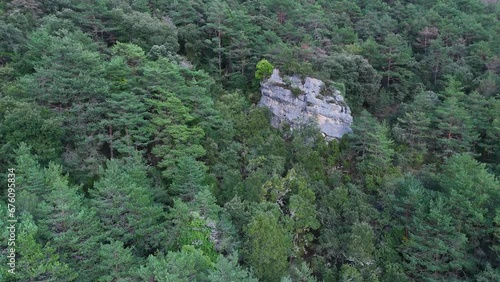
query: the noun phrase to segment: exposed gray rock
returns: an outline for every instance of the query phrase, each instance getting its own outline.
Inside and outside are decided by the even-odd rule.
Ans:
[[[261,83],[261,89],[262,97],[258,105],[268,107],[273,115],[271,122],[274,127],[279,128],[282,124],[287,123],[294,127],[309,122],[316,122],[327,140],[341,137],[345,134],[351,132],[352,116],[349,108],[338,90],[328,88],[323,81],[313,78],[307,77],[303,80],[298,76],[291,76],[280,77],[279,70],[274,69],[271,77]]]

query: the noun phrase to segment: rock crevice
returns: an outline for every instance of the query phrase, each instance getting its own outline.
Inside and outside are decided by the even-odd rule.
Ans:
[[[274,69],[272,75],[261,83],[261,89],[262,97],[258,105],[268,107],[273,116],[271,122],[274,127],[278,128],[287,123],[294,127],[310,122],[316,122],[319,128],[327,140],[337,139],[342,137],[345,134],[351,132],[352,116],[349,108],[338,90],[326,86],[323,81],[309,77],[302,79],[298,76],[280,76],[279,70]]]

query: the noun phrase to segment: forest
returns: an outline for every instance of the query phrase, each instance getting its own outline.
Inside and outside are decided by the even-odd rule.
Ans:
[[[177,282],[198,281],[235,282],[313,282],[500,281],[500,1],[491,0],[0,0],[0,281]],[[260,84],[270,73],[257,64],[264,61],[286,74],[313,77],[336,84],[353,113],[352,133],[328,142],[313,122],[296,130],[271,127],[269,109],[257,106],[261,97]]]

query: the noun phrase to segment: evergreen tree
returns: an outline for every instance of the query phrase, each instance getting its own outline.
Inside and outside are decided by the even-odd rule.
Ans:
[[[86,177],[89,172],[92,176],[96,171],[103,158],[99,152],[100,145],[95,137],[99,130],[99,121],[102,115],[101,105],[108,91],[108,87],[103,77],[103,66],[100,54],[95,51],[95,44],[89,43],[87,38],[80,32],[72,33],[62,29],[51,35],[47,29],[41,28],[32,37],[32,41],[38,40],[37,36],[42,37],[49,42],[44,46],[38,46],[37,42],[33,42],[31,52],[42,54],[33,62],[35,70],[34,74],[23,77],[20,82],[26,85],[26,90],[39,104],[49,108],[65,119],[63,126],[65,130],[64,140],[67,145],[64,154],[64,162],[75,171],[80,171],[82,177]]]
[[[254,278],[252,272],[250,272],[246,269],[238,265],[238,254],[234,254],[227,257],[221,255],[214,266],[214,270],[211,271],[208,277],[208,281],[219,282],[233,281],[252,282],[257,282],[258,280]]]
[[[369,62],[362,57],[357,55],[336,54],[328,58],[322,68],[323,72],[329,74],[329,79],[338,83],[344,83],[345,87],[345,93],[342,93],[345,97],[352,111],[356,113],[361,111],[363,107],[369,107],[371,108],[377,105],[377,95],[380,85],[381,77]]]
[[[290,171],[285,181],[290,182],[288,185],[293,187],[296,194],[290,196],[289,203],[289,207],[290,219],[291,219],[294,232],[294,246],[295,250],[298,255],[307,254],[308,250],[305,249],[310,247],[310,245],[314,238],[312,232],[320,227],[320,225],[316,217],[317,213],[315,203],[316,198],[314,192],[304,179],[296,176],[294,171]]]
[[[0,161],[0,167],[5,168],[8,162],[12,162],[14,158],[14,150],[18,147],[21,142],[25,142],[38,157],[41,162],[45,164],[51,161],[60,161],[60,157],[62,145],[61,139],[64,133],[61,127],[63,122],[53,114],[42,107],[32,103],[20,102],[7,98],[0,101],[0,118],[3,126],[0,129],[0,151],[3,157]]]
[[[139,260],[133,255],[131,248],[124,247],[124,243],[120,241],[112,241],[108,244],[102,244],[98,250],[99,258],[99,263],[95,266],[103,275],[99,277],[99,279],[94,281],[104,282],[119,281],[137,281],[138,277],[137,272]]]
[[[448,206],[455,227],[467,236],[468,241],[467,245],[467,249],[470,254],[488,253],[492,245],[487,238],[492,236],[496,207],[500,204],[499,200],[500,182],[490,173],[486,169],[485,165],[478,162],[469,155],[463,154],[459,155],[455,155],[449,159],[443,167],[443,171],[437,177],[439,183],[450,202]],[[473,263],[480,262],[480,257],[476,257]]]
[[[94,211],[83,206],[83,197],[79,195],[77,187],[69,185],[67,177],[62,175],[62,167],[52,164],[45,171],[45,178],[47,187],[50,187],[50,191],[40,205],[41,214],[46,215],[45,217],[40,219],[40,224],[48,229],[45,235],[46,239],[50,241],[52,246],[61,256],[61,261],[66,263],[80,275],[78,281],[96,281],[100,274],[96,271],[95,267],[99,261],[96,251],[99,247],[99,242],[102,238],[103,232],[100,227]]]
[[[386,123],[381,124],[372,117],[367,111],[363,111],[357,123],[353,124],[353,130],[354,134],[350,137],[353,138],[352,147],[358,161],[358,168],[364,177],[365,184],[370,190],[381,184],[383,176],[387,174],[392,167],[392,158],[394,154],[393,143],[389,136],[389,129]]]
[[[180,196],[184,201],[188,201],[193,200],[196,194],[201,191],[209,188],[205,183],[206,176],[205,172],[206,168],[201,164],[192,158],[185,156],[181,156],[178,161],[176,170],[173,176],[172,183],[169,188],[170,193],[175,196]]]
[[[182,104],[182,102],[171,93],[159,90],[159,93],[155,95],[154,99],[149,99],[147,102],[153,109],[151,122],[154,129],[153,138],[154,147],[152,153],[160,160],[158,166],[163,169],[162,174],[169,179],[175,173],[177,164],[179,158],[184,156],[194,158],[198,158],[204,155],[205,151],[199,143],[204,134],[203,130],[199,127],[195,126],[189,126],[189,122],[191,122],[195,119],[189,114],[189,110]]]
[[[400,34],[388,34],[384,39],[382,45],[377,46],[373,53],[367,56],[366,57],[375,68],[379,70],[382,77],[382,86],[387,88],[393,92],[394,98],[393,102],[403,101],[409,93],[408,93],[412,85],[413,73],[412,68],[415,63],[411,50],[403,38]]]
[[[21,210],[23,210],[33,214],[35,219],[39,219],[44,216],[39,208],[39,205],[50,191],[49,187],[46,185],[45,174],[38,161],[37,156],[31,154],[31,147],[27,146],[26,143],[21,143],[18,149],[15,151],[16,155],[16,172],[15,170],[17,184],[16,189],[19,197],[17,200],[17,207]]]
[[[43,245],[37,242],[37,237],[38,228],[33,221],[31,215],[27,214],[22,214],[22,223],[17,234],[16,245],[16,250],[19,252],[16,261],[16,268],[19,272],[14,277],[23,281],[74,281],[79,275],[66,264],[61,262],[60,258],[55,249],[49,244]]]
[[[432,92],[422,92],[416,95],[415,99],[412,103],[405,105],[403,110],[404,114],[397,118],[398,123],[394,126],[392,131],[395,136],[397,141],[407,144],[413,154],[409,156],[417,161],[423,161],[423,157],[427,154],[433,136],[432,120],[435,106],[438,103],[437,98]]]
[[[416,214],[410,224],[410,233],[408,241],[403,244],[401,250],[405,261],[404,265],[409,276],[414,279],[431,280],[435,280],[460,279],[464,271],[470,270],[471,262],[467,258],[466,252],[467,240],[466,235],[457,230],[454,225],[452,217],[448,207],[449,204],[443,196],[438,194],[427,204],[422,205],[417,209]]]
[[[124,243],[126,247],[135,246],[134,251],[140,254],[146,254],[152,252],[159,247],[165,235],[162,231],[162,219],[164,215],[161,206],[153,202],[153,196],[150,189],[151,185],[147,179],[146,172],[147,168],[143,164],[136,154],[134,159],[130,158],[124,161],[112,160],[108,161],[106,169],[102,169],[101,173],[101,177],[95,184],[94,189],[90,191],[92,205],[95,209],[97,215],[100,219],[100,226],[104,231],[109,233],[110,238]]]
[[[288,265],[287,260],[290,250],[291,245],[290,236],[278,221],[278,218],[272,212],[262,212],[255,215],[247,227],[248,253],[245,257],[250,266],[253,268],[257,277],[265,281],[274,281],[279,280],[284,275]]]
[[[145,267],[142,267],[139,272],[143,280],[152,280],[162,282],[170,282],[177,281],[181,282],[196,281],[209,281],[208,277],[213,268],[213,263],[204,254],[201,250],[196,249],[192,246],[187,245],[182,247],[182,250],[177,252],[170,252],[166,255],[149,256]]]
[[[440,105],[436,109],[436,131],[437,135],[436,145],[436,149],[439,155],[443,157],[448,157],[456,153],[471,152],[473,145],[478,139],[478,134],[474,130],[471,117],[467,111],[460,105],[457,97],[449,97]]]

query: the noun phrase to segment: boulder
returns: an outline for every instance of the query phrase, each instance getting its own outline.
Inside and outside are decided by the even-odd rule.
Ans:
[[[309,77],[302,79],[298,76],[280,76],[279,70],[274,69],[272,75],[261,83],[261,90],[262,96],[258,106],[268,107],[272,114],[271,125],[279,129],[284,123],[288,124],[293,128],[304,124],[305,123],[315,122],[327,140],[337,139],[342,137],[345,134],[351,132],[352,116],[349,108],[338,90],[328,87],[323,81]]]

